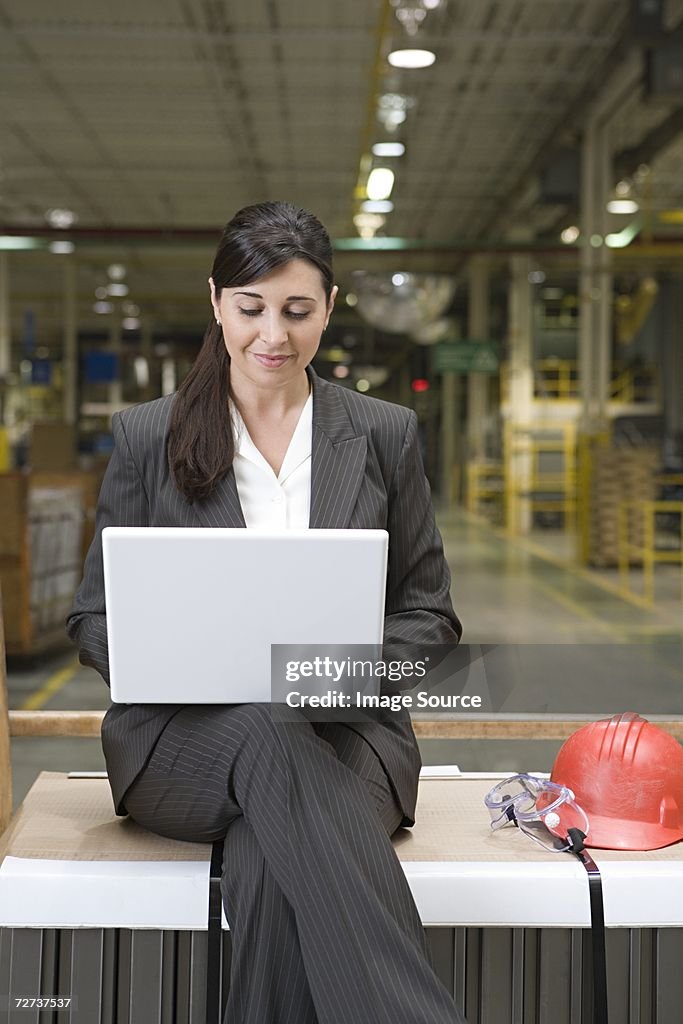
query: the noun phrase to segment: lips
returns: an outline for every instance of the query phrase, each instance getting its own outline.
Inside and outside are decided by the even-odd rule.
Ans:
[[[282,355],[272,356],[262,353],[252,353],[253,356],[257,361],[261,365],[268,368],[278,368],[285,364],[289,360],[289,355]]]

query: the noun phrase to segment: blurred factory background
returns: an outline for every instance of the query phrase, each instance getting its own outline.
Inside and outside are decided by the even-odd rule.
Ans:
[[[93,671],[79,669],[62,631],[92,530],[99,483],[111,448],[111,414],[174,390],[191,365],[211,314],[206,281],[221,227],[241,205],[283,198],[315,211],[333,236],[340,298],[314,366],[326,379],[415,409],[454,582],[453,597],[470,645],[553,646],[564,701],[535,684],[499,714],[530,723],[525,738],[423,738],[424,760],[459,762],[465,767],[546,768],[558,743],[532,731],[544,714],[585,716],[627,710],[671,718],[683,714],[681,649],[683,593],[683,0],[298,0],[87,3],[83,0],[0,0],[0,568],[11,709],[106,708],[109,692]],[[16,800],[41,768],[100,767],[99,742],[16,739],[13,745]]]

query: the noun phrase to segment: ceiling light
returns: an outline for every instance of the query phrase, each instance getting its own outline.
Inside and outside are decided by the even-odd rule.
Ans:
[[[390,213],[394,208],[394,204],[389,200],[366,200],[361,203],[361,211],[371,213]]]
[[[140,307],[135,304],[130,302],[122,303],[122,310],[124,315],[130,317],[135,317],[139,316],[140,312]]]
[[[46,218],[51,227],[58,229],[67,229],[73,226],[77,219],[77,215],[72,211],[66,208],[51,208],[46,213]]]
[[[120,281],[124,279],[126,275],[126,268],[123,264],[114,263],[109,266],[107,272],[110,278],[115,281]]]
[[[50,252],[54,254],[69,254],[75,251],[75,246],[73,242],[65,240],[61,241],[51,241],[48,247]]]
[[[353,307],[357,305],[358,299],[356,294],[352,292],[348,292],[346,296],[345,302],[349,307]]]
[[[12,236],[0,235],[0,250],[31,250],[43,248],[43,241],[35,238],[20,236]]]
[[[391,278],[392,284],[396,287],[400,287],[405,284],[408,280],[407,275],[402,273],[394,273]]]
[[[406,69],[415,69],[424,68],[432,65],[436,61],[436,56],[432,51],[420,49],[402,49],[392,51],[388,56],[388,60],[391,66]]]
[[[129,290],[128,286],[124,283],[111,282],[107,287],[108,295],[114,297],[124,297],[128,294]]]
[[[366,392],[370,390],[370,382],[364,378],[360,378],[356,383],[356,389],[361,392]]]
[[[95,289],[95,297],[99,300],[106,300],[108,294],[108,290],[105,286],[100,286]]]
[[[596,233],[591,235],[590,239],[590,243],[592,247],[597,248],[602,247],[604,240],[601,234]]]
[[[576,225],[570,225],[561,232],[561,239],[564,244],[573,244],[579,238],[580,230]]]
[[[546,276],[544,272],[540,270],[533,270],[528,275],[528,279],[531,284],[541,284],[545,282]]]
[[[114,307],[112,303],[104,301],[99,301],[94,304],[93,309],[94,312],[100,314],[108,314],[112,312]]]
[[[384,157],[398,157],[403,155],[405,151],[405,145],[400,142],[382,142],[372,145],[372,152],[375,156]]]
[[[415,106],[415,101],[414,97],[394,92],[389,92],[380,95],[378,101],[377,118],[384,126],[387,131],[393,131],[406,120],[407,110]]]
[[[394,184],[394,173],[390,168],[379,167],[373,169],[369,176],[366,188],[367,197],[371,200],[384,200],[389,198]]]
[[[614,214],[631,214],[636,213],[639,209],[639,204],[635,200],[626,198],[610,200],[607,204],[607,211]]]
[[[610,233],[605,238],[605,244],[611,248],[623,248],[629,245],[637,236],[640,230],[640,225],[637,219],[629,224],[618,233]]]
[[[631,190],[631,182],[625,179],[619,181],[615,187],[615,191],[617,195],[621,197],[628,196]]]
[[[433,10],[438,8],[441,4],[442,0],[422,0],[422,4],[426,10]]]
[[[374,213],[359,213],[353,217],[354,224],[358,230],[371,230],[374,232],[384,225],[385,219],[382,215]]]
[[[339,379],[343,379],[348,377],[350,372],[349,367],[344,365],[337,365],[332,369],[333,376]]]
[[[149,374],[149,365],[147,360],[144,356],[139,356],[134,359],[133,365],[136,382],[139,388],[144,388],[148,386],[150,377]]]
[[[125,330],[137,330],[140,326],[140,322],[139,318],[135,317],[124,317],[122,321],[122,328]]]

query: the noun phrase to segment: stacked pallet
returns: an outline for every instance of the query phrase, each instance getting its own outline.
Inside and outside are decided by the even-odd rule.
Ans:
[[[660,462],[660,453],[655,449],[646,446],[637,448],[599,448],[593,453],[589,500],[589,562],[596,567],[616,566],[618,562],[619,522],[619,506],[625,502],[638,502],[656,499],[656,476]],[[644,518],[640,509],[631,507],[628,518],[628,543],[641,548],[644,540]]]
[[[81,577],[85,543],[93,533],[94,511],[99,474],[74,471],[69,473],[33,474],[15,472],[0,474],[0,577],[6,647],[9,654],[34,654],[48,647],[65,642],[64,621]]]

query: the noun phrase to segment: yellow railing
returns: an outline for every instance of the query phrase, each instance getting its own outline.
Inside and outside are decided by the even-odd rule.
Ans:
[[[580,374],[579,365],[576,360],[566,360],[554,358],[537,359],[534,365],[534,399],[549,401],[577,401],[580,397]],[[659,401],[659,384],[657,368],[648,364],[641,367],[612,368],[608,400],[627,404]],[[500,368],[501,380],[501,394],[503,401],[509,400],[509,364],[503,363]]]
[[[479,514],[493,511],[495,518],[502,518],[502,507],[504,500],[504,475],[503,464],[499,462],[479,462],[473,461],[468,464],[467,469],[466,509],[473,514]]]
[[[631,562],[642,564],[643,576],[643,588],[642,595],[649,604],[653,604],[655,600],[655,565],[659,563],[679,564],[683,571],[683,501],[633,501],[620,503],[618,517],[618,540],[619,568],[621,583],[626,590],[632,590],[630,583],[630,570]],[[675,514],[679,515],[679,530],[678,547],[671,549],[663,549],[657,545],[656,516],[663,513]],[[631,538],[633,534],[642,538],[642,543],[634,542]],[[683,601],[683,572],[681,578],[682,591],[680,597]]]
[[[534,512],[562,512],[564,529],[574,529],[576,516],[576,426],[574,422],[535,422],[531,424],[520,424],[507,421],[504,436],[505,494],[505,517],[508,531],[515,536],[522,530],[522,510],[525,503],[532,517]],[[554,455],[557,466],[550,471],[543,468],[543,460]]]

